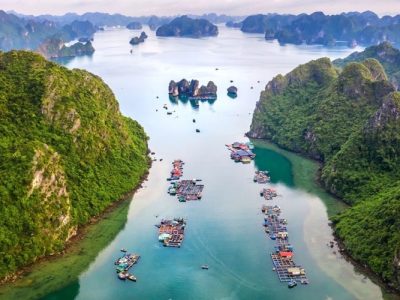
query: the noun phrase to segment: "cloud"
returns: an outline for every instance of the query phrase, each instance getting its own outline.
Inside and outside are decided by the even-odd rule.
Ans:
[[[99,11],[99,12],[120,13],[135,16],[156,14],[156,15],[197,14],[213,12],[235,15],[246,15],[258,13],[267,13],[271,12],[284,13],[296,13],[320,11],[331,14],[338,13],[345,11],[361,11],[370,10],[382,15],[387,14],[394,15],[400,13],[400,0],[299,0],[206,0],[196,1],[174,0],[73,0],[63,1],[47,0],[0,0],[2,10],[14,10],[18,12],[29,14],[63,14],[67,12],[75,12],[79,13]]]

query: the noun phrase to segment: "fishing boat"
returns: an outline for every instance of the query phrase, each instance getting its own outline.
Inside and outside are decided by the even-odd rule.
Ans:
[[[127,278],[132,281],[136,282],[137,280],[137,279],[133,274],[129,274]]]
[[[297,286],[297,282],[293,280],[291,280],[288,284],[288,288],[295,288],[293,287]]]
[[[118,278],[121,280],[126,280],[128,278],[129,274],[126,272],[122,272],[118,273]]]

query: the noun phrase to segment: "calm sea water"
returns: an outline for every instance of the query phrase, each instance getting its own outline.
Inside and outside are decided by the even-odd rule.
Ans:
[[[220,37],[203,39],[158,38],[148,30],[149,38],[145,43],[135,47],[129,45],[130,38],[140,32],[121,29],[107,30],[96,34],[94,45],[96,52],[92,58],[77,58],[67,63],[67,67],[86,69],[102,77],[115,93],[123,113],[139,121],[150,137],[150,147],[162,161],[154,162],[148,180],[133,198],[125,227],[106,248],[101,251],[91,265],[76,282],[46,297],[48,299],[293,299],[381,299],[381,290],[364,276],[356,273],[352,265],[333,253],[326,243],[332,239],[324,203],[316,196],[295,186],[291,162],[283,156],[271,150],[258,148],[256,161],[248,165],[236,164],[231,161],[224,144],[244,140],[244,134],[249,128],[252,113],[261,91],[269,80],[278,73],[286,73],[301,63],[324,56],[333,58],[347,56],[351,50],[300,46],[281,46],[273,42],[266,42],[261,35],[247,35],[235,30],[220,28]],[[281,195],[275,202],[282,207],[284,217],[288,219],[291,242],[295,248],[296,261],[306,268],[311,284],[289,290],[285,284],[281,284],[273,270],[269,255],[275,244],[267,238],[263,230],[260,208],[265,202],[259,195],[261,186],[253,183],[252,178],[256,168],[271,170],[273,184]],[[169,101],[167,90],[169,80],[199,79],[205,85],[210,79],[218,85],[218,98],[214,103],[204,102],[196,109],[189,103]],[[176,198],[167,195],[168,184],[166,180],[171,168],[171,161],[177,158],[185,160],[184,174],[186,178],[202,178],[205,185],[203,200],[196,202],[179,203]],[[156,224],[162,217],[187,217],[188,223],[183,247],[179,249],[165,249],[158,243]],[[119,281],[116,276],[113,263],[122,247],[141,254],[142,258],[132,271],[139,278],[137,283]],[[238,97],[234,99],[227,98],[226,91],[231,79],[238,88]],[[210,268],[207,272],[200,269],[201,264],[208,264]],[[167,116],[164,103],[173,114]],[[197,127],[201,133],[194,133]]]

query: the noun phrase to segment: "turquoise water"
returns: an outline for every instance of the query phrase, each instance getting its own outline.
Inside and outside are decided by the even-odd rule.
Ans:
[[[257,160],[249,165],[236,164],[230,160],[225,144],[245,140],[244,134],[249,128],[252,113],[261,90],[274,75],[288,72],[299,64],[325,55],[333,58],[346,56],[351,50],[334,48],[282,46],[272,42],[266,42],[262,35],[246,35],[237,30],[221,28],[219,37],[203,39],[158,38],[148,30],[149,38],[145,43],[135,47],[129,45],[130,38],[138,33],[122,29],[107,30],[96,34],[94,45],[96,52],[92,58],[77,58],[67,63],[68,68],[84,68],[102,77],[115,93],[123,113],[139,121],[150,137],[150,147],[158,161],[154,162],[148,180],[133,198],[125,227],[106,248],[102,250],[87,270],[72,284],[44,298],[47,299],[307,299],[378,299],[382,296],[379,287],[359,273],[338,254],[334,254],[326,244],[332,238],[324,205],[318,197],[295,186],[292,163],[284,156],[264,147],[256,148]],[[295,260],[306,268],[311,284],[290,290],[278,281],[269,256],[275,244],[265,236],[262,225],[263,218],[259,207],[266,202],[258,195],[261,187],[251,181],[256,168],[270,170],[273,184],[280,195],[274,202],[282,207],[284,217],[288,219],[290,239],[295,248]],[[214,103],[204,102],[196,109],[190,102],[170,101],[167,92],[169,80],[198,79],[204,84],[213,79],[218,87],[218,98]],[[205,185],[202,201],[181,203],[166,193],[168,186],[167,178],[171,169],[171,161],[177,157],[185,161],[184,174],[185,178],[202,178]],[[164,249],[157,240],[157,229],[154,225],[163,217],[187,217],[187,229],[182,249]],[[116,276],[113,263],[122,247],[141,254],[142,258],[132,271],[138,279],[137,283],[119,281]],[[231,85],[230,80],[238,87],[238,98],[232,99],[226,95],[226,88]],[[200,269],[201,264],[208,264],[210,268],[207,272]],[[167,104],[170,115],[162,107]],[[197,127],[201,133],[194,133]]]

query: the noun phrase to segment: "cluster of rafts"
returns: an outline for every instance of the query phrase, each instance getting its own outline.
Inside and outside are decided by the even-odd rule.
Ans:
[[[131,273],[129,273],[129,271],[138,261],[140,257],[140,255],[136,254],[125,253],[128,251],[125,249],[121,249],[121,250],[124,254],[113,263],[117,266],[116,269],[117,273],[120,280],[125,280],[127,279],[136,282],[137,278]]]
[[[281,208],[277,205],[263,205],[261,210],[264,215],[264,225],[266,234],[270,237],[271,240],[275,241],[275,252],[270,254],[274,266],[273,269],[277,274],[280,281],[287,283],[289,288],[296,287],[298,282],[302,284],[308,284],[308,280],[304,268],[296,264],[293,259],[294,254],[293,247],[289,242],[289,235],[287,229],[287,220],[283,218],[280,218]],[[267,171],[257,171],[254,178],[254,182],[264,184],[269,182],[270,178]],[[267,200],[273,200],[277,195],[276,189],[271,188],[265,188],[259,193]]]
[[[182,180],[179,179],[183,176],[183,168],[184,162],[181,160],[176,160],[172,163],[173,165],[173,169],[171,172],[171,177],[167,178],[168,181],[171,181],[171,184],[168,189],[168,193],[172,196],[177,196],[179,202],[183,202],[196,200],[200,200],[202,197],[202,192],[204,188],[204,185],[199,183],[202,179]]]
[[[254,149],[254,145],[250,142],[246,143],[235,142],[232,144],[227,144],[226,146],[231,152],[231,156],[230,154],[231,159],[235,161],[236,162],[241,162],[244,164],[250,163],[255,157],[256,155],[251,151]]]
[[[305,284],[309,284],[304,268],[296,264],[293,259],[294,254],[293,247],[289,242],[289,235],[287,229],[287,219],[280,218],[281,208],[277,205],[263,205],[261,209],[264,215],[264,225],[266,234],[275,242],[275,251],[270,254],[274,266],[273,269],[281,282],[286,282],[289,288],[295,287],[298,283]],[[231,152],[231,158],[237,162],[247,163],[254,159],[255,155],[252,151],[254,147],[251,142],[243,143],[236,142],[230,145],[226,145]],[[268,171],[257,170],[255,173],[253,180],[255,183],[262,184],[266,184],[270,182],[270,176]],[[260,195],[266,200],[272,201],[276,197],[278,196],[277,191],[271,187],[265,187],[260,191]]]
[[[186,220],[182,218],[175,218],[171,220],[162,220],[159,224],[155,226],[159,228],[158,237],[159,241],[162,243],[164,247],[175,247],[180,248],[184,238],[184,232],[186,224]]]

